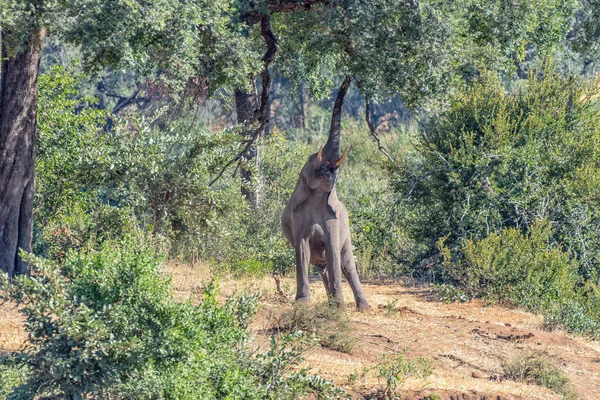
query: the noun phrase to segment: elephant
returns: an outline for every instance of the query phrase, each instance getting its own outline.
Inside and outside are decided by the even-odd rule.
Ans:
[[[371,309],[368,303],[359,279],[352,250],[348,213],[344,205],[337,197],[335,188],[339,167],[348,155],[348,146],[339,158],[339,139],[341,128],[341,113],[344,97],[350,83],[350,78],[346,78],[340,89],[334,107],[329,138],[325,146],[321,146],[318,152],[309,156],[308,160],[302,169],[294,191],[282,214],[282,223],[283,233],[295,250],[297,282],[296,302],[309,302],[310,296],[308,276],[309,264],[315,265],[321,276],[329,299],[339,307],[344,308],[344,300],[341,285],[341,274],[343,273],[353,292],[357,308],[361,311],[367,311]]]

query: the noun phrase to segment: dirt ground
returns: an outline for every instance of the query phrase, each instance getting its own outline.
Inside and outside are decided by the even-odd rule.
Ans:
[[[353,310],[352,295],[348,286],[343,284],[352,334],[355,344],[351,354],[316,347],[307,354],[304,366],[310,366],[311,371],[342,385],[357,399],[376,399],[383,383],[373,371],[349,385],[348,376],[378,364],[378,357],[385,353],[403,354],[407,359],[422,357],[430,359],[433,364],[433,372],[429,377],[421,379],[410,378],[403,383],[400,398],[413,400],[430,398],[459,400],[558,399],[563,398],[547,388],[502,379],[502,362],[534,351],[546,354],[555,366],[560,367],[570,380],[579,399],[600,400],[600,343],[559,332],[544,332],[542,317],[522,311],[489,305],[479,301],[448,304],[435,301],[434,292],[426,286],[407,285],[403,282],[380,282],[370,281],[363,284],[374,311],[362,313]],[[257,345],[264,344],[278,314],[291,307],[295,284],[292,278],[280,278],[285,298],[278,294],[272,276],[261,279],[220,279],[221,297],[244,292],[260,292],[259,302],[261,306],[258,317],[252,326]],[[198,299],[201,295],[202,284],[210,278],[209,268],[171,265],[168,270],[172,277],[176,296],[180,299]],[[22,327],[23,320],[12,306],[0,306],[0,351],[13,351],[18,349],[25,339]],[[317,302],[326,300],[322,282],[315,279],[311,283],[312,301]]]

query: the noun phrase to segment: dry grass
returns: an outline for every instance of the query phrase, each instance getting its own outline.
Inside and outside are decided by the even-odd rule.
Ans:
[[[13,303],[6,303],[0,306],[0,352],[11,352],[16,351],[22,348],[27,338],[27,337],[24,331],[24,319],[18,311]]]

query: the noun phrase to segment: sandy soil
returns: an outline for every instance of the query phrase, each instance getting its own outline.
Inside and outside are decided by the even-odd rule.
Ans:
[[[350,385],[347,380],[350,374],[377,365],[379,356],[385,353],[399,353],[408,358],[425,357],[433,361],[433,373],[425,379],[408,379],[402,386],[401,399],[425,399],[432,394],[438,396],[431,398],[464,400],[533,399],[546,400],[563,398],[549,389],[502,379],[502,361],[535,351],[543,353],[568,376],[579,399],[600,400],[600,343],[558,332],[544,332],[542,317],[522,311],[489,305],[479,301],[449,304],[437,302],[433,291],[426,286],[420,287],[399,282],[365,282],[364,287],[374,311],[366,313],[354,312],[350,288],[344,283],[344,291],[348,304],[348,316],[355,345],[351,354],[318,348],[313,349],[306,357],[305,365],[311,367],[312,372],[333,380],[337,384],[344,385],[355,399],[376,399],[383,383],[374,371]],[[220,279],[221,297],[244,292],[260,292],[260,313],[252,326],[257,344],[265,342],[278,314],[291,307],[295,284],[294,279],[282,278],[281,283],[285,298],[278,294],[272,276],[261,279]],[[172,275],[174,291],[178,299],[198,299],[201,295],[202,283],[211,278],[209,268],[172,265],[167,270]],[[22,327],[23,320],[12,306],[0,306],[0,351],[15,351],[22,345],[25,339]],[[311,282],[312,302],[325,301],[325,293],[321,282],[315,279]]]

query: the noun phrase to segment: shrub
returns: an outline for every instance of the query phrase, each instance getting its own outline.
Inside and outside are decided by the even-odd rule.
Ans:
[[[396,399],[396,389],[401,386],[408,377],[417,377],[424,378],[431,375],[433,367],[431,360],[423,358],[417,358],[413,360],[406,359],[404,355],[398,354],[393,355],[386,353],[379,357],[379,361],[377,367],[379,376],[385,380],[384,395],[384,399]]]
[[[543,386],[548,388],[559,394],[563,395],[563,400],[576,399],[577,397],[571,387],[568,377],[558,368],[551,363],[546,356],[541,353],[531,353],[524,355],[520,355],[510,360],[503,363],[504,374],[507,379]]]
[[[575,291],[578,281],[577,264],[569,254],[550,244],[553,232],[551,227],[545,220],[533,224],[528,235],[523,234],[519,229],[513,228],[504,229],[499,233],[493,233],[481,240],[467,240],[458,257],[453,260],[450,250],[442,244],[441,250],[444,256],[443,264],[447,275],[472,297],[484,297],[494,301],[509,302],[537,311],[547,309],[552,303],[574,299],[576,295]]]
[[[26,378],[26,370],[18,366],[12,365],[9,363],[4,364],[0,362],[0,398],[4,399],[8,398],[9,394],[17,387],[21,386],[25,382]]]
[[[442,253],[444,257],[443,265],[447,275],[459,287],[452,290],[445,289],[448,285],[443,285],[439,295],[445,300],[451,300],[456,297],[453,292],[463,292],[468,298],[479,297],[507,304],[519,306],[544,315],[546,328],[552,329],[563,325],[569,332],[597,336],[600,331],[600,314],[597,307],[599,297],[597,286],[589,280],[582,288],[577,263],[570,254],[551,244],[553,230],[547,221],[538,221],[532,225],[528,236],[515,228],[504,229],[499,233],[493,233],[481,240],[467,240],[464,247],[454,254],[440,241]]]
[[[300,359],[306,346],[298,345],[291,350],[295,357],[287,357],[292,342],[285,341],[266,355],[256,358],[248,346],[248,325],[256,309],[253,297],[244,296],[236,300],[228,299],[222,307],[216,303],[217,287],[213,282],[204,288],[204,298],[200,304],[176,303],[172,297],[169,281],[158,269],[159,262],[151,245],[140,243],[138,239],[126,239],[120,244],[105,242],[100,251],[69,252],[62,263],[29,257],[34,267],[32,277],[18,277],[10,284],[5,276],[0,286],[2,299],[15,301],[26,318],[26,329],[29,334],[26,350],[4,356],[5,362],[26,368],[26,381],[12,390],[8,398],[32,398],[37,395],[56,395],[68,398],[167,399],[209,399],[220,398],[243,399],[277,398],[277,389],[269,386],[263,372],[265,363],[273,363],[272,369],[279,374],[278,385],[286,388],[288,375],[300,392],[330,388],[326,382],[311,376],[288,373]]]
[[[533,75],[515,92],[506,92],[500,80],[491,75],[486,75],[454,96],[445,110],[429,119],[415,142],[414,152],[401,159],[391,172],[395,190],[402,199],[398,219],[405,221],[407,234],[414,245],[410,254],[414,265],[437,252],[435,244],[439,238],[446,237],[446,245],[452,251],[460,251],[466,239],[479,240],[505,228],[514,228],[528,234],[534,221],[545,218],[553,224],[552,242],[570,251],[579,264],[579,273],[589,279],[600,266],[600,239],[597,227],[600,222],[598,202],[600,190],[600,118],[597,82],[559,76],[549,64]]]

